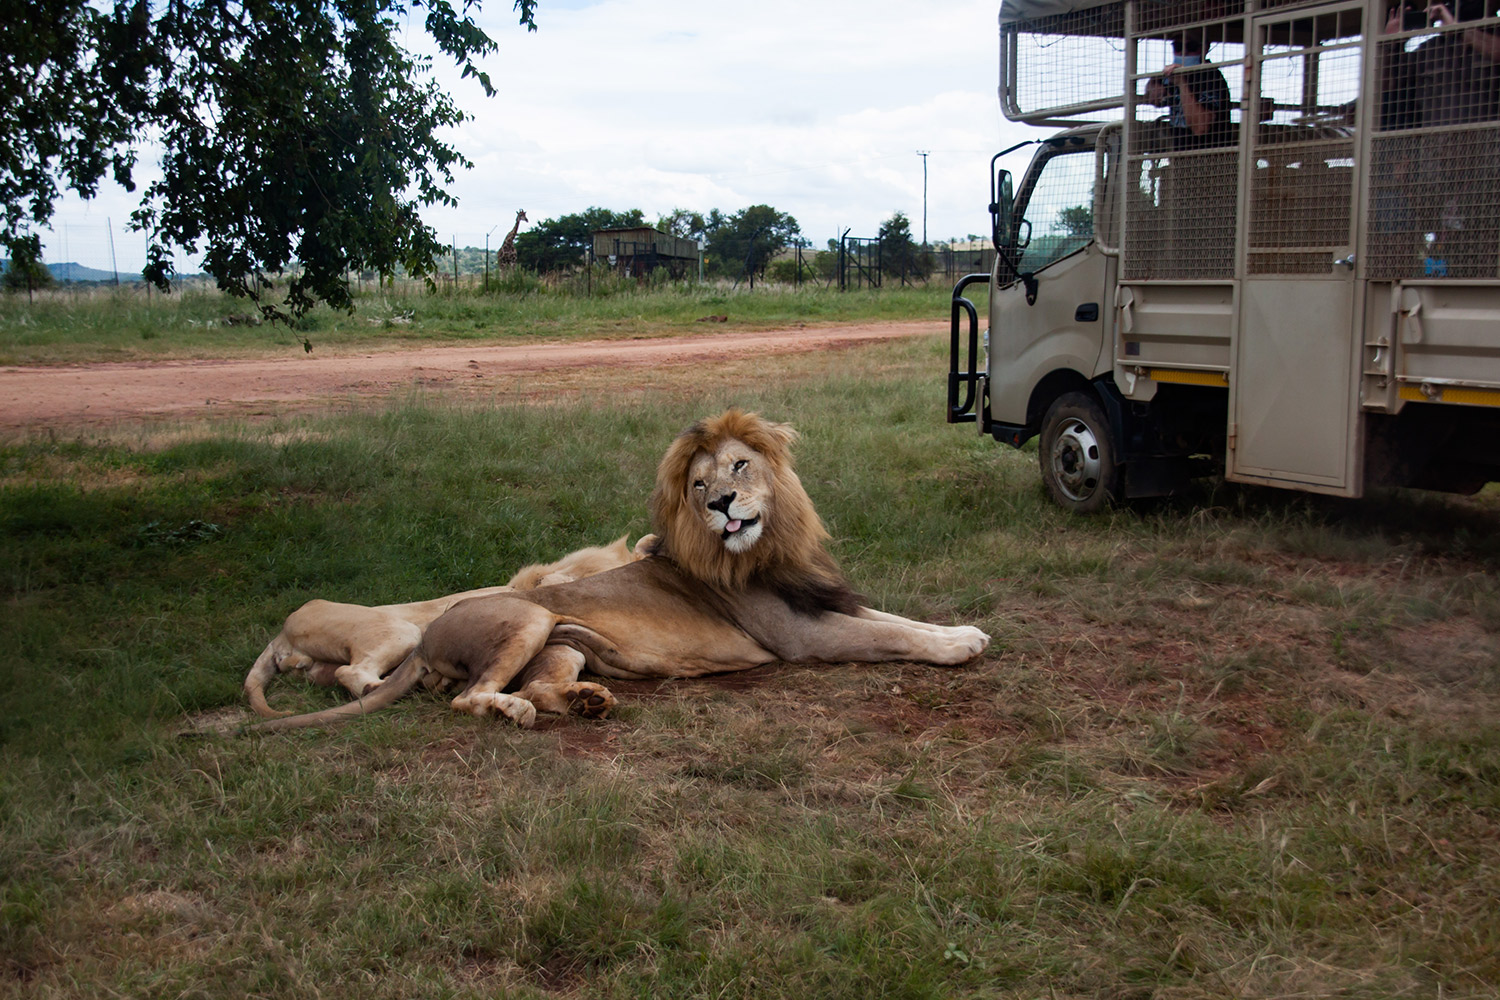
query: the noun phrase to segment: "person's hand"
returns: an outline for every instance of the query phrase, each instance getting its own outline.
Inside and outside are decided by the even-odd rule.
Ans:
[[[1440,4],[1429,5],[1427,11],[1436,27],[1459,23],[1457,19],[1446,5]]]
[[[1393,34],[1403,30],[1404,5],[1398,4],[1390,9],[1388,19],[1383,30],[1383,34]]]

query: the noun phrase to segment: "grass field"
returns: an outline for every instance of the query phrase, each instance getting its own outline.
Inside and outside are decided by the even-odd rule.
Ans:
[[[0,997],[1309,997],[1494,997],[1500,977],[1500,498],[1392,493],[1350,503],[1210,483],[1180,501],[1073,521],[1044,502],[1034,459],[940,423],[945,344],[905,342],[700,377],[696,386],[638,384],[573,405],[460,407],[417,396],[393,407],[240,426],[214,424],[0,448],[0,528],[5,544],[0,676]],[[425,695],[346,728],[270,738],[180,738],[194,721],[240,717],[243,673],[286,614],[312,596],[379,604],[499,582],[522,563],[645,529],[654,462],[680,427],[733,401],[800,426],[799,469],[856,587],[891,612],[985,627],[995,642],[981,662],[951,670],[901,664],[763,669],[725,679],[611,685],[622,706],[605,722],[559,720],[529,732],[461,716]],[[281,707],[327,706],[334,694],[284,681],[270,692]]]
[[[413,282],[392,293],[362,292],[351,315],[320,306],[292,326],[249,323],[257,317],[254,305],[210,290],[192,289],[166,297],[141,290],[102,288],[86,292],[62,291],[39,294],[33,302],[22,295],[0,295],[0,364],[46,364],[174,358],[267,356],[302,352],[306,344],[324,353],[418,345],[500,343],[527,340],[605,339],[677,334],[729,328],[760,329],[844,322],[942,318],[948,315],[949,285],[941,277],[924,286],[841,292],[809,286],[740,286],[684,283],[646,288],[606,273],[590,286],[554,286],[522,274],[506,279],[511,293],[483,295],[474,290],[429,293]],[[706,316],[727,316],[728,326],[700,324]]]

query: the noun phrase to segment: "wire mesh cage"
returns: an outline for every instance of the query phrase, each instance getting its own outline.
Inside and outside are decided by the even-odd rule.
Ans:
[[[1361,273],[1377,280],[1500,277],[1500,0],[1459,0],[1439,6],[1406,0],[1375,13],[1369,5],[1308,0],[1124,0],[1002,25],[1002,86],[1008,117],[1031,121],[1123,121],[1126,144],[1121,187],[1103,209],[1123,213],[1122,276],[1128,279],[1186,280],[1334,274],[1357,259]],[[1072,202],[1027,213],[1037,233],[1025,259],[1032,269],[1076,242],[1077,229],[1058,229],[1056,212],[1093,203],[1070,190]],[[1095,221],[1099,237],[1109,229],[1108,218]]]
[[[1130,39],[1138,71],[1131,82],[1131,116],[1122,272],[1130,280],[1220,280],[1233,278],[1237,219],[1238,154],[1244,54],[1242,20],[1224,17],[1231,5],[1223,3],[1140,4],[1135,19],[1138,32]],[[1221,20],[1203,20],[1216,14]]]
[[[1387,279],[1434,278],[1492,278],[1500,276],[1500,18],[1487,16],[1493,4],[1463,0],[1450,8],[1457,22],[1435,25],[1433,10],[1409,11],[1399,25],[1394,18],[1384,26],[1377,54],[1381,98],[1371,143],[1370,201],[1366,233],[1369,277]]]
[[[1256,125],[1252,141],[1245,274],[1250,275],[1327,275],[1351,252],[1357,145],[1354,129],[1361,79],[1361,10],[1349,9],[1265,24],[1255,53],[1257,86],[1253,115]]]
[[[1124,5],[1123,1],[1079,11],[1006,24],[1002,29],[1001,60],[1002,101],[1008,118],[1015,120],[1043,120],[1059,118],[1081,121],[1118,119],[1123,102],[1122,85],[1125,70]]]
[[[1236,215],[1237,150],[1230,149],[1132,157],[1127,198],[1123,274],[1130,280],[1174,279],[1191,280],[1227,279],[1233,277]]]

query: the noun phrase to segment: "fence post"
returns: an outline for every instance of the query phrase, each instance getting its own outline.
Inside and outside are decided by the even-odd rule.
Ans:
[[[107,229],[109,240],[111,255],[112,268],[114,275],[114,283],[117,288],[119,284],[118,268],[112,233],[112,220],[107,216]]]
[[[838,265],[838,275],[839,287],[841,291],[847,291],[847,254],[846,245],[848,229],[846,228],[841,234],[839,240]]]

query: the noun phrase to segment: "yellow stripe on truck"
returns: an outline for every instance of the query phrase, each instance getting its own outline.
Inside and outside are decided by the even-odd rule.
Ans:
[[[1186,370],[1153,368],[1148,370],[1148,377],[1158,382],[1222,387],[1228,385],[1229,379],[1227,373],[1215,371]]]
[[[1402,400],[1489,406],[1500,406],[1500,390],[1436,385],[1424,382],[1421,386],[1402,384],[1397,391]]]

